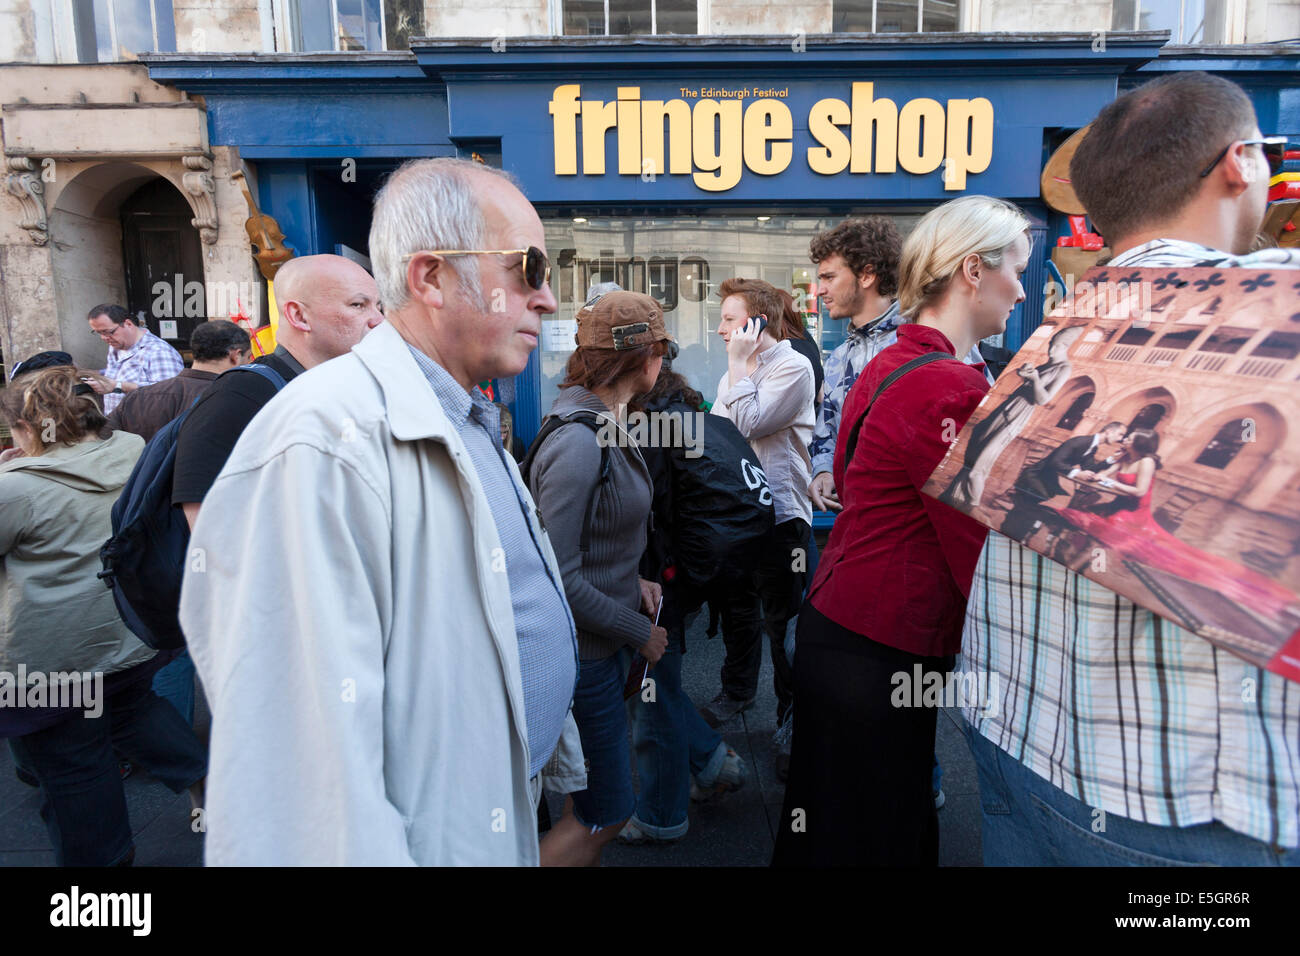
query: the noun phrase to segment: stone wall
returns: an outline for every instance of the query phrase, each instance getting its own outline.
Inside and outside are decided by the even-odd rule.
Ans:
[[[5,0],[0,5],[0,63],[17,62],[34,62],[37,58],[35,20],[30,0]]]
[[[983,0],[980,5],[978,30],[992,32],[1089,32],[1111,29],[1112,0]]]
[[[257,0],[173,0],[177,48],[177,52],[262,52],[262,29]]]
[[[551,34],[550,14],[548,0],[494,0],[490,3],[479,0],[424,0],[424,34],[428,36],[445,37],[542,36]]]
[[[709,24],[706,32],[713,34],[806,34],[830,33],[832,29],[832,0],[793,0],[775,5],[767,0],[712,0],[709,6]]]
[[[1247,0],[1244,41],[1251,43],[1273,42],[1300,39],[1300,0]]]
[[[172,183],[204,225],[200,231],[205,283],[226,283],[228,289],[248,290],[261,282],[243,225],[249,213],[241,190],[229,180],[232,169],[240,166],[237,151],[224,146],[210,150],[210,161],[198,143],[179,150],[163,132],[174,127],[175,106],[152,110],[150,104],[173,104],[185,98],[181,92],[151,82],[144,67],[134,64],[0,66],[0,81],[8,103],[26,99],[29,105],[74,106],[110,103],[144,113],[141,130],[157,129],[160,135],[131,145],[141,153],[167,148],[173,155],[153,156],[96,153],[102,144],[76,142],[75,117],[86,115],[84,110],[49,110],[48,141],[72,144],[67,156],[0,156],[1,169],[26,202],[7,188],[0,192],[0,343],[7,365],[40,350],[63,348],[87,366],[101,368],[107,348],[87,331],[86,311],[104,301],[123,302],[125,291],[120,206],[137,188],[161,177]],[[260,295],[244,303],[256,325],[266,322],[265,306]]]

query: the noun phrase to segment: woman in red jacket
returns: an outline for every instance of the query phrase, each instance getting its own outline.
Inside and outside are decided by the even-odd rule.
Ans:
[[[940,206],[923,217],[905,243],[900,267],[900,307],[908,323],[899,327],[897,343],[881,352],[864,370],[845,403],[834,463],[834,478],[843,502],[798,622],[795,685],[800,707],[795,719],[791,767],[773,865],[937,865],[938,823],[930,786],[937,708],[921,705],[923,686],[946,677],[959,650],[966,599],[986,530],[981,524],[919,491],[989,387],[981,367],[960,361],[982,339],[1002,332],[1014,307],[1025,298],[1020,279],[1030,255],[1029,222],[1014,205],[984,196],[967,196]]]

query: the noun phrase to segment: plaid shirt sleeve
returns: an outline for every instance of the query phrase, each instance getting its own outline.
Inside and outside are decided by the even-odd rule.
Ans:
[[[844,400],[856,377],[849,360],[851,350],[854,344],[853,340],[848,338],[827,357],[824,367],[824,389],[823,402],[809,447],[813,475],[832,471],[839,421]]]

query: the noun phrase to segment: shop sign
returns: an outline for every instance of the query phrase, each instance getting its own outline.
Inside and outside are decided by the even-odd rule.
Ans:
[[[549,102],[554,150],[554,171],[557,176],[604,176],[610,167],[623,176],[691,175],[696,187],[709,192],[726,192],[738,184],[745,172],[771,177],[787,170],[797,154],[817,174],[890,175],[900,170],[921,176],[943,168],[944,191],[965,191],[969,175],[985,172],[992,160],[994,123],[993,104],[985,97],[939,100],[922,97],[900,103],[876,94],[873,82],[852,82],[848,100],[828,96],[814,103],[797,138],[793,113],[785,101],[789,88],[680,87],[678,99],[642,99],[640,86],[619,86],[616,100],[583,99],[580,84],[557,85]],[[607,162],[607,132],[615,130],[615,157]]]

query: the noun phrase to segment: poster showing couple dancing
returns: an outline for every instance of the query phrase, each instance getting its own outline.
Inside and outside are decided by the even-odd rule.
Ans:
[[[1300,279],[1293,273],[1251,269],[1099,269],[1092,269],[1029,338],[959,434],[923,491],[1236,655],[1300,682]]]

